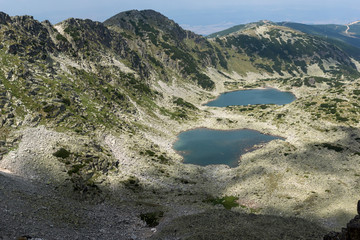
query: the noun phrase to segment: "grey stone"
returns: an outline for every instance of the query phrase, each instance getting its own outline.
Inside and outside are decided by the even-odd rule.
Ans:
[[[14,73],[13,70],[10,70],[8,73],[7,78],[8,80],[11,79]]]

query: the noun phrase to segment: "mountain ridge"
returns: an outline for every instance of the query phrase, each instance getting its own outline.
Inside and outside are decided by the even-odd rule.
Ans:
[[[359,21],[355,21],[354,24],[338,25],[340,24],[305,24],[293,22],[283,22],[273,23],[282,26],[286,26],[293,29],[312,35],[320,37],[325,41],[336,45],[348,53],[348,54],[357,59],[359,59],[360,54],[359,50],[360,46],[360,38],[358,37],[360,33],[357,29],[357,25],[359,25]],[[210,38],[221,37],[229,34],[233,34],[238,31],[245,30],[243,29],[255,25],[259,25],[263,23],[262,21],[259,22],[237,25],[231,28],[218,32],[211,34],[206,37]],[[352,25],[355,25],[355,32],[351,34],[347,34],[347,33]]]

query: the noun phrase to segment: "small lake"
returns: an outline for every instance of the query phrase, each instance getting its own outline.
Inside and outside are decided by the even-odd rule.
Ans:
[[[194,164],[203,166],[215,164],[225,164],[231,167],[237,167],[240,156],[249,151],[253,150],[255,145],[263,144],[275,139],[284,139],[279,137],[263,134],[257,131],[245,129],[223,131],[204,128],[195,129],[183,132],[178,135],[178,139],[173,146],[178,153],[184,157],[184,164]]]
[[[292,93],[288,92],[283,92],[276,89],[270,88],[263,89],[254,89],[244,90],[229,92],[221,94],[218,98],[205,104],[206,106],[223,107],[238,105],[242,105],[269,104],[273,104],[282,105],[290,103],[296,99],[296,98]]]

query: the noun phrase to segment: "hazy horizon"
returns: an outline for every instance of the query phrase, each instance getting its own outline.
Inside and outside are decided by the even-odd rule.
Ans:
[[[352,0],[345,0],[340,3],[334,0],[323,1],[301,0],[286,1],[284,0],[276,0],[268,1],[262,0],[244,1],[228,0],[218,1],[210,0],[206,1],[202,0],[194,1],[187,0],[170,2],[162,0],[134,0],[130,2],[126,1],[106,0],[100,2],[93,0],[81,0],[73,1],[67,0],[59,1],[37,0],[30,1],[24,0],[0,0],[0,10],[12,16],[17,15],[30,15],[39,21],[48,20],[54,24],[71,17],[89,19],[102,22],[107,19],[120,12],[135,9],[141,10],[146,9],[152,9],[161,13],[179,24],[186,29],[191,30],[199,34],[208,34],[228,28],[235,25],[266,20],[277,22],[284,21],[296,22],[310,24],[346,24],[360,19],[360,4]]]

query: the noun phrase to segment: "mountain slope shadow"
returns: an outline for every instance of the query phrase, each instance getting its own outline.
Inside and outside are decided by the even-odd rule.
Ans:
[[[132,239],[131,236],[136,236],[140,239],[145,239],[144,234],[149,231],[139,217],[144,207],[129,203],[118,204],[115,206],[109,203],[105,204],[94,204],[84,201],[78,201],[63,195],[53,186],[44,184],[40,182],[30,181],[28,179],[9,173],[4,172],[0,170],[0,239],[22,239],[21,236],[27,236],[36,239],[116,239]],[[146,207],[146,210],[153,209],[150,207]]]
[[[153,235],[151,239],[189,239],[193,240],[202,239],[210,240],[214,239],[244,239],[248,240],[267,239],[269,240],[274,239],[321,239],[326,233],[325,229],[309,221],[302,219],[290,217],[283,217],[266,215],[243,214],[225,210],[212,210],[198,214],[181,217],[174,220],[169,224],[159,229],[159,232]]]
[[[355,212],[353,207],[357,200],[360,186],[359,171],[360,133],[358,128],[340,127],[333,133],[339,136],[336,141],[330,139],[326,142],[316,141],[303,145],[300,149],[290,150],[292,146],[286,142],[274,145],[270,152],[251,153],[240,162],[236,178],[227,186],[223,193],[234,192],[241,199],[255,201],[263,214],[284,214],[288,216],[295,216],[307,219],[312,219],[325,228],[332,230],[338,230],[348,222],[354,216]]]

